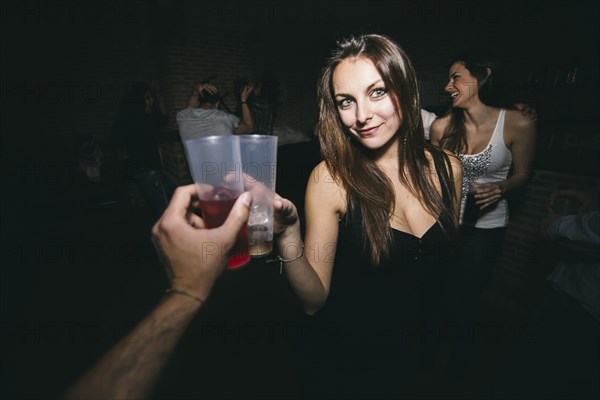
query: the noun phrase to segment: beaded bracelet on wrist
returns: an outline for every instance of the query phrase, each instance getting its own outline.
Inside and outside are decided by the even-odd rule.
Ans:
[[[190,293],[183,291],[184,290],[174,289],[170,288],[165,291],[165,294],[169,294],[172,293],[181,295],[194,299],[199,302],[202,307],[206,306],[205,305],[205,301],[194,295]]]
[[[279,259],[280,263],[280,274],[282,274],[283,266],[283,262],[288,263],[293,262],[301,258],[304,254],[304,244],[301,240],[300,245],[301,249],[300,254],[296,257],[292,259],[284,259],[280,256],[278,254],[277,258]]]

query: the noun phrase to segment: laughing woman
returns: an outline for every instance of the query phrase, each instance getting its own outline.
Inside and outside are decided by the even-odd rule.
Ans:
[[[463,251],[460,272],[452,275],[454,282],[451,286],[461,294],[461,301],[454,310],[456,318],[470,320],[484,288],[490,278],[495,264],[500,256],[509,218],[506,194],[524,185],[530,176],[534,157],[536,129],[534,120],[518,111],[500,107],[500,91],[507,92],[507,87],[499,85],[497,64],[489,58],[474,52],[457,58],[450,65],[445,91],[452,97],[452,108],[447,114],[439,118],[432,124],[430,132],[431,142],[457,155],[463,165],[463,186],[461,206],[461,232],[463,239]],[[467,205],[469,190],[474,196],[475,206],[472,211]],[[463,372],[466,365],[461,368],[453,368],[454,374]]]

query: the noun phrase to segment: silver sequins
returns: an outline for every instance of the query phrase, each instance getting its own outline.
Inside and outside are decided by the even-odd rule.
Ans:
[[[491,162],[492,147],[491,143],[484,151],[476,155],[467,155],[459,154],[458,157],[462,163],[463,169],[462,194],[463,198],[467,196],[469,185],[485,174]]]

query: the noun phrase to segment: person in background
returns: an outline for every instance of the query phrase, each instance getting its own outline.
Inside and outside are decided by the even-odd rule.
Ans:
[[[425,138],[428,142],[430,139],[430,130],[431,126],[437,117],[438,116],[434,113],[424,109],[421,109],[421,115],[423,122],[424,132]]]
[[[265,73],[262,77],[259,83],[254,83],[254,89],[247,100],[251,113],[254,126],[253,134],[273,135],[273,132],[277,101],[277,94],[279,83],[275,77]],[[236,80],[236,90],[242,92],[247,83],[246,77],[241,77]],[[242,103],[236,111],[236,115],[243,115]]]
[[[593,199],[586,192],[579,190],[563,190],[552,192],[548,206],[548,216],[542,222],[540,232],[545,239],[557,243],[566,250],[552,273],[547,277],[557,291],[572,298],[598,322],[600,318],[600,212],[598,197],[600,190],[600,185],[598,185]],[[578,205],[575,214],[563,215],[558,204],[559,199],[569,199]]]
[[[279,257],[289,282],[307,316],[307,332],[302,354],[306,396],[319,398],[395,398],[418,393],[428,387],[413,387],[418,378],[430,371],[433,344],[428,341],[427,332],[432,332],[438,315],[440,298],[445,277],[454,257],[462,176],[460,162],[449,153],[426,142],[420,109],[416,74],[406,53],[390,37],[370,33],[340,41],[323,71],[318,88],[319,118],[317,132],[324,161],[314,168],[308,181],[305,200],[306,230],[304,241],[296,207],[287,199],[277,198],[274,204]]]
[[[205,229],[202,219],[191,211],[196,205],[196,188],[194,184],[177,188],[167,209],[152,229],[152,240],[166,270],[170,283],[170,287],[160,303],[126,336],[119,342],[88,371],[63,394],[64,399],[137,399],[150,397],[164,367],[190,322],[205,304],[215,282],[223,272],[228,258],[227,252],[233,247],[239,231],[247,222],[252,194],[246,193],[240,196],[224,224],[216,229]],[[206,253],[203,244],[220,244],[224,251]]]
[[[438,117],[435,113],[421,108],[421,112],[425,134],[425,139],[429,141],[430,139],[430,129],[432,124]],[[515,109],[520,110],[523,115],[529,117],[532,121],[537,122],[537,112],[534,108],[527,104],[519,102],[517,102],[513,105]]]
[[[547,215],[540,225],[540,234],[559,254],[558,261],[546,280],[542,298],[534,312],[528,328],[501,367],[494,392],[496,398],[550,398],[597,399],[600,395],[600,356],[600,220],[600,211],[598,200],[600,185],[596,185],[596,194],[591,198],[585,191],[568,189],[552,192],[547,209]],[[574,211],[559,205],[565,201],[578,204]]]
[[[503,106],[501,94],[507,91],[500,79],[501,70],[497,67],[497,63],[484,53],[472,52],[459,56],[451,62],[448,74],[449,80],[445,88],[452,101],[452,109],[433,122],[430,133],[432,143],[458,156],[463,167],[463,175],[460,230],[463,242],[461,268],[451,275],[448,282],[450,318],[466,324],[473,322],[482,293],[490,278],[494,267],[501,254],[509,216],[507,194],[525,185],[531,175],[535,150],[536,128],[533,120],[519,111]],[[461,382],[470,362],[472,350],[469,337],[461,341],[449,370],[451,382]],[[468,207],[469,193],[474,194],[473,208]]]
[[[237,116],[222,109],[222,96],[216,86],[210,83],[193,84],[192,94],[188,100],[185,108],[178,113],[176,118],[179,131],[182,141],[186,141],[192,139],[206,136],[219,135],[246,134],[254,132],[254,124],[248,103],[248,98],[254,89],[254,84],[246,84],[240,94],[240,101],[242,113],[241,121]]]
[[[175,178],[168,173],[163,167],[160,153],[159,140],[162,130],[167,122],[166,108],[162,97],[148,84],[144,82],[133,82],[123,99],[114,124],[114,128],[120,139],[124,143],[127,153],[130,172],[134,179],[137,187],[150,207],[154,221],[162,215],[177,184]]]

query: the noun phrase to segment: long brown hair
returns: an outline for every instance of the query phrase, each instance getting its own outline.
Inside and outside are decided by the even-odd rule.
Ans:
[[[454,58],[448,65],[448,70],[456,62],[464,63],[464,66],[477,81],[478,94],[479,98],[484,104],[492,107],[513,108],[509,103],[507,95],[510,93],[500,74],[501,70],[491,54],[479,49],[476,49],[460,55]],[[464,110],[459,108],[452,108],[445,114],[450,116],[449,121],[444,131],[442,139],[440,141],[440,147],[444,148],[455,154],[464,153],[468,150],[465,122]]]
[[[393,101],[397,112],[402,121],[396,135],[398,141],[399,179],[420,201],[428,212],[439,218],[443,226],[456,225],[456,219],[452,210],[457,198],[453,184],[454,176],[447,154],[425,141],[420,109],[419,95],[416,75],[412,64],[401,47],[388,37],[374,33],[350,38],[339,42],[323,71],[318,87],[319,115],[316,131],[320,139],[321,153],[334,180],[343,186],[347,194],[348,221],[361,217],[363,249],[376,267],[390,256],[393,239],[389,228],[389,221],[395,206],[393,184],[375,162],[368,150],[354,140],[341,122],[335,102],[332,80],[334,71],[341,61],[347,58],[363,57],[371,61],[380,74]],[[440,177],[442,195],[436,190],[434,172],[427,158],[425,149],[431,154]]]

